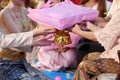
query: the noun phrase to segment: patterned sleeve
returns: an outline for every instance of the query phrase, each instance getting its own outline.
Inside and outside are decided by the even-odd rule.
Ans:
[[[98,31],[94,33],[99,43],[101,43],[102,47],[103,45],[106,51],[107,50],[111,49],[114,43],[116,38],[115,37],[114,35],[107,33],[106,33],[101,30]]]
[[[119,35],[120,37],[120,9],[118,10],[117,11],[112,17],[112,18],[106,26],[102,29],[95,32],[94,34],[97,39],[100,44],[101,42],[102,47],[103,45],[105,49],[108,50],[112,48],[113,47],[116,40]]]
[[[109,11],[108,12],[107,16],[111,17],[112,16],[114,11],[117,9],[116,1],[117,0],[113,1]]]

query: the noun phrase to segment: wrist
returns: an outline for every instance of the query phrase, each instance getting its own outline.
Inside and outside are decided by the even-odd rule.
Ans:
[[[33,32],[33,36],[36,36],[37,35],[35,29],[33,29],[32,32]]]
[[[35,46],[39,46],[37,45],[37,41],[34,37],[33,40],[33,46],[32,44],[33,48]]]
[[[38,30],[36,28],[32,30],[33,32],[33,36],[41,35],[40,34],[40,30],[38,33]]]

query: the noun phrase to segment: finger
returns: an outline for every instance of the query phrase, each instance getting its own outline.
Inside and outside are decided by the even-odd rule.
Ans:
[[[49,39],[53,37],[53,35],[47,35],[45,39]]]
[[[39,29],[41,27],[37,25],[35,28],[35,29]]]
[[[92,26],[94,26],[94,24],[90,22],[87,22],[87,25]]]
[[[69,33],[69,31],[65,30],[66,33]]]
[[[80,25],[76,24],[75,27],[78,27]]]
[[[57,31],[56,29],[46,29],[45,32],[48,33],[53,33]]]

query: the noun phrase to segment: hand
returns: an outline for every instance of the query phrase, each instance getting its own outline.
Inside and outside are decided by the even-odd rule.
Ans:
[[[53,33],[57,31],[55,28],[48,26],[42,25],[42,27],[39,26],[34,29],[33,32],[33,36],[35,36],[45,34]]]
[[[33,46],[47,46],[52,44],[54,42],[49,40],[47,40],[53,36],[43,36],[38,39],[35,39],[33,42]]]
[[[92,32],[96,31],[100,29],[100,27],[96,26],[93,24],[89,22],[87,22],[87,28],[92,31],[94,31]]]
[[[73,32],[77,34],[81,31],[81,29],[79,25],[77,24],[70,30]]]
[[[70,49],[68,47],[64,47],[64,45],[59,45],[57,49],[55,50],[59,53],[62,53],[67,51],[68,50]]]

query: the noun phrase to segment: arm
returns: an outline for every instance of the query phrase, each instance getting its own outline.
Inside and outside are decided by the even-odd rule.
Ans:
[[[47,38],[46,37],[41,39],[33,40],[33,36],[37,36],[38,35],[52,33],[56,31],[56,30],[49,28],[40,29],[42,28],[37,28],[29,32],[20,33],[12,34],[5,34],[0,32],[0,47],[5,48],[11,48],[16,47],[20,49],[21,50],[29,52],[32,51],[32,47],[30,46],[44,46],[49,45],[53,42],[49,41],[46,41]]]
[[[74,25],[76,26],[72,28],[72,31],[77,34],[81,36],[82,37],[86,38],[93,41],[97,41],[92,31],[87,32],[89,31],[85,31],[81,30],[79,25]]]
[[[100,25],[102,28],[110,21],[111,17],[107,16],[105,18],[99,17],[96,19],[96,22],[100,23]]]
[[[8,48],[19,47],[24,47],[24,50],[26,51],[30,51],[33,49],[31,47],[33,43],[33,32],[20,33],[14,34],[7,34],[9,35],[5,34],[4,34],[0,32],[0,47],[4,48]]]
[[[93,33],[93,32],[82,31],[78,31],[80,32],[76,33],[82,37],[86,38],[93,41],[97,41]]]

